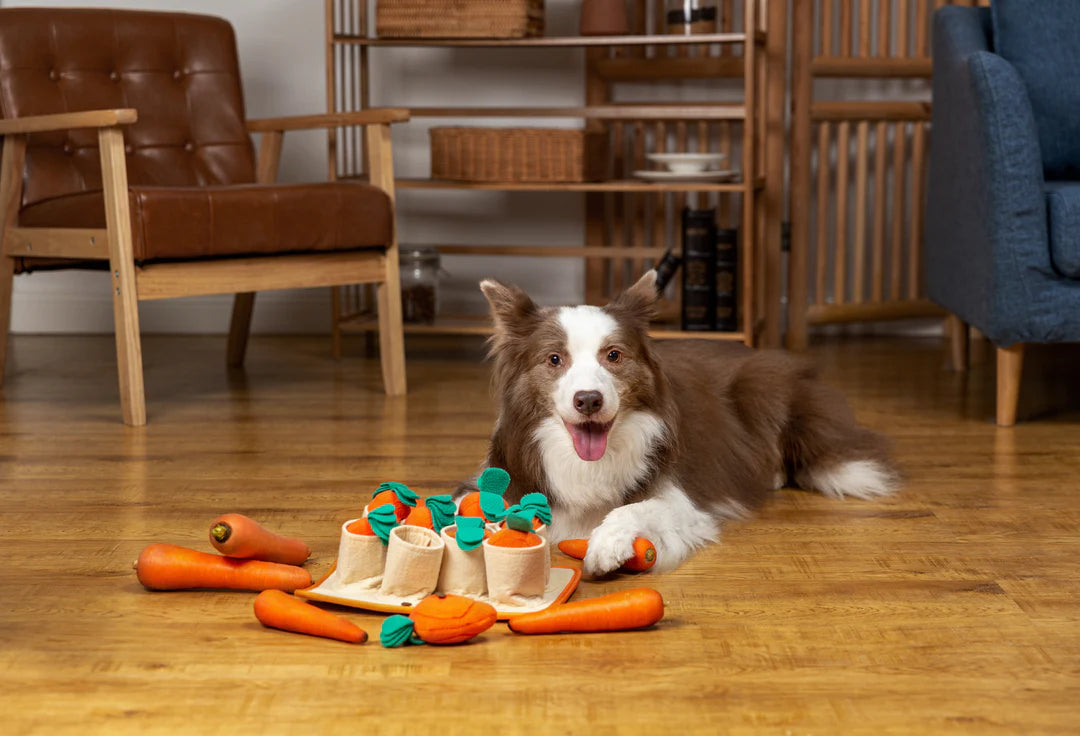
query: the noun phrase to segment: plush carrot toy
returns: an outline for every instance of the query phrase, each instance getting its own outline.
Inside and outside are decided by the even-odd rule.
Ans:
[[[409,616],[394,615],[384,621],[380,634],[380,641],[384,647],[399,647],[408,644],[434,644],[445,645],[462,643],[489,629],[496,621],[496,611],[491,605],[462,596],[447,594],[438,594],[426,597],[415,607]]]
[[[479,477],[477,481],[478,491],[466,494],[460,501],[458,505],[458,514],[462,516],[478,517],[488,522],[495,522],[500,521],[505,517],[507,505],[503,495],[509,486],[510,476],[506,471],[500,468],[487,468]]]
[[[531,493],[523,496],[520,503],[510,507],[506,511],[507,515],[516,514],[532,518],[532,529],[536,530],[552,522],[552,514],[546,496],[540,493]],[[507,526],[504,520],[503,527]]]
[[[158,543],[149,545],[141,552],[135,566],[138,579],[146,588],[153,590],[174,590],[200,588],[260,591],[270,589],[290,591],[312,585],[309,571],[300,567],[259,560],[241,560],[198,551],[174,545]]]
[[[510,513],[505,520],[506,528],[502,529],[490,537],[488,544],[499,547],[516,547],[521,548],[534,547],[543,543],[543,539],[538,535],[529,531],[533,528],[531,518],[518,513]]]
[[[395,506],[391,503],[386,503],[369,511],[367,516],[353,521],[345,527],[350,533],[367,536],[378,536],[382,541],[384,545],[388,544],[390,531],[398,525]]]
[[[376,508],[385,504],[390,503],[394,505],[396,516],[399,522],[407,517],[411,509],[417,505],[418,495],[404,484],[397,482],[386,482],[379,485],[375,492],[369,505],[370,509]]]
[[[456,509],[451,496],[446,494],[426,498],[424,503],[413,508],[404,521],[405,525],[422,526],[431,529],[437,533],[444,527],[454,523],[454,516]]]
[[[230,513],[218,517],[212,524],[209,531],[210,542],[220,553],[228,557],[263,560],[293,565],[301,565],[310,555],[310,548],[299,539],[280,536],[270,531],[249,517],[240,514]]]
[[[664,601],[657,591],[647,588],[637,588],[617,592],[595,598],[557,605],[542,611],[515,616],[508,621],[509,628],[516,633],[525,634],[580,633],[631,630],[651,626],[663,617]]]
[[[264,626],[352,643],[364,643],[368,637],[364,630],[343,618],[306,602],[280,590],[267,590],[260,593],[254,601],[254,612],[256,617]]]
[[[634,541],[633,546],[634,552],[633,556],[624,562],[620,569],[629,572],[643,572],[652,568],[656,561],[656,551],[654,545],[647,539],[638,537]],[[568,556],[579,560],[584,559],[587,553],[588,542],[584,539],[569,539],[558,543],[558,549]]]
[[[455,529],[448,530],[447,534],[454,539],[461,550],[468,551],[475,549],[480,546],[483,541],[491,536],[491,532],[486,529],[483,519],[478,517],[458,516],[455,520]]]

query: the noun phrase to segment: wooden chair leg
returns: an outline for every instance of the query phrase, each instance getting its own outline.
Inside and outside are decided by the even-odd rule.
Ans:
[[[107,128],[99,131],[99,141],[107,226],[109,234],[109,247],[121,406],[124,424],[139,426],[146,425],[146,416],[137,297],[123,134],[119,128]]]
[[[11,309],[14,274],[14,259],[0,254],[0,386],[2,386],[5,371],[11,316]]]
[[[235,293],[227,349],[227,366],[235,368],[242,367],[245,358],[255,297],[255,292]]]
[[[949,363],[952,370],[962,372],[968,370],[970,363],[970,327],[957,316],[950,314],[947,319],[947,326],[950,352],[949,357]]]
[[[1024,352],[1024,343],[1020,343],[1007,347],[997,347],[997,364],[996,421],[998,426],[1005,427],[1013,426],[1016,420]]]
[[[380,356],[385,393],[392,396],[405,394],[407,389],[400,287],[397,275],[396,253],[393,267],[388,267],[388,271],[393,270],[393,277],[377,285]]]

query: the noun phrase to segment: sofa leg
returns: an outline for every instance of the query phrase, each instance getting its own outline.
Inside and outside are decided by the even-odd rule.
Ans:
[[[227,366],[234,368],[242,367],[245,358],[255,297],[255,292],[235,293],[227,349]]]
[[[1023,363],[1024,347],[1023,342],[1010,346],[997,348],[997,364],[996,421],[998,426],[1005,427],[1014,426],[1016,419]]]
[[[947,329],[949,338],[950,358],[949,362],[952,370],[960,372],[968,370],[970,362],[970,327],[957,316],[950,314],[947,319]]]

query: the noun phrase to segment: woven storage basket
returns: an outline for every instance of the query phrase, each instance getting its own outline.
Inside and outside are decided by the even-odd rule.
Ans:
[[[438,127],[430,129],[432,178],[476,182],[581,182],[603,178],[603,145],[595,138],[602,135],[572,129],[526,128]]]
[[[378,0],[376,7],[376,32],[379,37],[388,38],[517,38],[544,35],[544,0]]]

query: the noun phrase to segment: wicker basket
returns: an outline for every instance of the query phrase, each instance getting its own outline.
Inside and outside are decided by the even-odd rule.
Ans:
[[[381,38],[518,38],[544,35],[544,0],[376,0],[376,33]]]
[[[572,129],[526,128],[437,127],[430,130],[432,178],[476,182],[581,182],[604,178],[604,157],[603,135]]]

